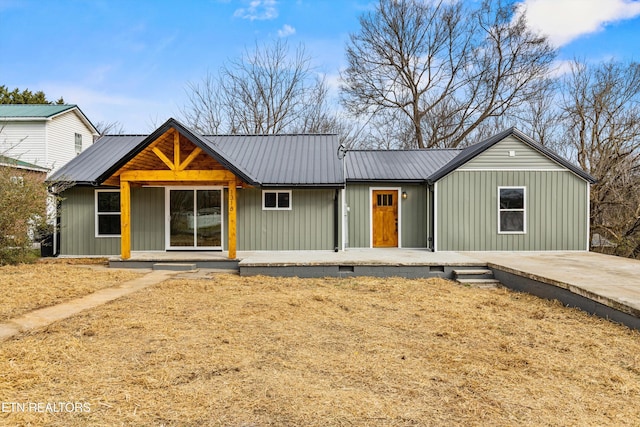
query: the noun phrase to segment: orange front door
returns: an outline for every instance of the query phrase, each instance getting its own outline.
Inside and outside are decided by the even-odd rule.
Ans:
[[[398,247],[398,192],[395,190],[372,190],[372,201],[373,223],[372,225],[373,247]]]

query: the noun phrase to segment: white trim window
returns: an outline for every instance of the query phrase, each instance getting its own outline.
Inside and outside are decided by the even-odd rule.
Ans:
[[[292,190],[262,190],[262,210],[292,210]]]
[[[95,190],[95,233],[96,237],[119,237],[121,233],[120,190]]]
[[[79,155],[82,151],[82,134],[78,133],[75,133],[74,137],[75,139],[75,151],[76,155]]]
[[[526,187],[498,187],[498,233],[503,234],[522,234],[526,233]]]

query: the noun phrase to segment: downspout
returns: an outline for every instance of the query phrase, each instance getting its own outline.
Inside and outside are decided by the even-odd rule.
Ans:
[[[61,200],[56,200],[54,204],[55,206],[55,226],[53,232],[53,254],[54,258],[60,254],[60,244],[61,216]]]
[[[338,252],[340,247],[339,238],[340,215],[339,214],[339,206],[341,198],[340,197],[340,190],[336,188],[334,198],[334,252]]]
[[[427,248],[433,252],[435,252],[434,239],[435,222],[434,189],[434,185],[428,183],[427,190],[428,194],[429,212],[428,237]]]

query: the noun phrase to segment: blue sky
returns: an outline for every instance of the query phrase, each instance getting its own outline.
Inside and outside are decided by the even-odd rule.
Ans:
[[[12,88],[43,90],[51,100],[63,96],[66,102],[77,104],[93,122],[120,122],[127,133],[147,133],[170,117],[179,118],[179,109],[186,101],[185,88],[188,82],[197,82],[209,71],[216,72],[225,60],[239,57],[246,48],[251,49],[256,43],[285,37],[292,48],[303,42],[318,72],[326,75],[327,81],[336,87],[340,68],[344,66],[344,47],[349,33],[358,31],[358,17],[376,3],[364,0],[246,0],[0,0],[0,48],[3,58],[0,64],[0,83]],[[563,62],[576,57],[594,62],[609,59],[640,60],[640,0],[523,0],[532,26],[546,33],[559,49],[559,66],[561,71]]]

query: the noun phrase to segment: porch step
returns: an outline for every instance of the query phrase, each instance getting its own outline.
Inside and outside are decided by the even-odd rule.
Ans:
[[[500,281],[494,278],[492,270],[488,269],[456,269],[452,271],[454,279],[459,283],[469,286],[484,288],[494,288],[500,285]]]
[[[493,276],[493,272],[489,269],[455,269],[454,268],[453,273],[456,277],[463,276],[467,277],[470,276],[485,276],[489,275]]]
[[[196,270],[196,264],[188,263],[155,263],[152,267],[153,270],[160,270],[181,271],[189,271]]]
[[[457,282],[464,285],[481,288],[495,288],[500,286],[501,282],[496,279],[457,279]]]

